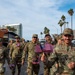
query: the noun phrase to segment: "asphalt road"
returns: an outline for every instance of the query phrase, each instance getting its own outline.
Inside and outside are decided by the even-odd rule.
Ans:
[[[27,64],[25,62],[25,65],[21,67],[21,74],[19,75],[27,75],[26,70]],[[6,68],[5,75],[12,75],[11,72],[11,71],[7,63],[7,61],[5,65]],[[43,64],[44,63],[40,62],[40,68],[39,75],[43,75]],[[17,75],[17,68],[16,71],[15,75]]]

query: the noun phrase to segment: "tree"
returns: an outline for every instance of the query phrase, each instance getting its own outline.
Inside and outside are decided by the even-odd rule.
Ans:
[[[66,17],[63,15],[62,14],[61,19],[64,23],[64,30],[65,28],[65,24],[66,26],[65,21]]]
[[[73,20],[73,16],[74,12],[73,9],[69,9],[71,10],[68,10],[68,13],[71,17],[71,28],[73,28],[73,23],[72,25],[73,21],[72,18]]]
[[[10,32],[11,28],[10,26],[6,26],[6,27]]]
[[[50,31],[46,26],[44,29],[44,34],[49,34],[49,30]]]
[[[61,34],[62,32],[62,27],[64,23],[63,21],[62,23],[62,19],[61,21],[60,19],[58,23],[61,29]]]
[[[12,26],[11,31],[15,32],[17,30],[13,27]]]
[[[10,31],[16,32],[14,31],[18,30],[13,27],[9,26],[5,27]]]

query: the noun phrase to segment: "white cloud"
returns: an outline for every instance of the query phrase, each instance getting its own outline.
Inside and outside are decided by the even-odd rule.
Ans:
[[[63,12],[58,9],[62,6],[63,6],[64,2],[66,5],[67,0],[66,1],[62,0],[63,1],[59,0],[18,0],[20,1],[16,0],[4,0],[6,1],[1,0],[0,3],[0,11],[1,9],[0,14],[0,18],[1,22],[0,20],[0,25],[14,23],[22,23],[23,25],[23,37],[27,39],[30,39],[32,34],[35,33],[36,33],[40,34],[41,30],[42,32],[45,26],[47,27],[51,30],[51,34],[56,33],[57,33],[57,30],[58,29],[59,32],[60,30],[60,28],[58,24],[57,24],[60,19],[62,15],[64,15],[69,18],[70,16],[65,11]],[[55,27],[51,25],[54,25],[58,28],[56,29],[55,28]],[[70,19],[65,19],[68,21],[70,21]],[[75,16],[74,19],[75,21]],[[64,8],[63,9],[64,11]]]

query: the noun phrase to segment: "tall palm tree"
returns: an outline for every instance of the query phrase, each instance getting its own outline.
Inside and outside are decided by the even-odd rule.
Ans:
[[[72,25],[73,21],[73,16],[74,12],[73,9],[69,9],[71,10],[68,10],[68,13],[71,17],[71,28],[73,28],[73,23]]]
[[[61,16],[61,20],[64,22],[64,30],[66,26],[65,25],[66,25],[65,22],[66,17],[63,15]]]
[[[59,23],[61,30],[61,34],[62,32],[62,27],[64,23],[64,22],[61,21],[63,20],[59,20],[58,25]]]

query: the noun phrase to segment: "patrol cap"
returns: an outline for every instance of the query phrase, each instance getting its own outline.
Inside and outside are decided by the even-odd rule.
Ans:
[[[63,35],[73,35],[73,30],[69,28],[67,28],[63,31]]]
[[[45,34],[45,37],[50,36],[50,34]]]
[[[20,37],[19,36],[15,36],[15,39],[20,39]]]
[[[2,38],[0,38],[0,42],[2,42]]]
[[[21,38],[21,41],[25,41],[25,39],[23,38]]]
[[[23,41],[26,39],[22,38],[20,39]]]
[[[32,37],[33,38],[38,38],[38,35],[37,34],[33,34]]]

